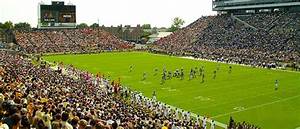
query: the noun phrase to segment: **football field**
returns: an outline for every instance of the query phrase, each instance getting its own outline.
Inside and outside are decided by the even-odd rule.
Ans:
[[[231,115],[236,121],[245,121],[257,125],[263,129],[294,129],[300,126],[300,73],[289,71],[272,70],[245,66],[212,62],[187,59],[162,55],[157,55],[144,52],[120,52],[118,53],[84,54],[80,55],[61,55],[45,56],[42,58],[48,61],[64,62],[64,64],[71,64],[80,69],[95,73],[102,72],[107,76],[110,75],[111,79],[117,80],[120,76],[122,84],[134,90],[142,92],[146,96],[151,97],[153,91],[156,91],[158,100],[168,104],[200,115],[209,117],[223,123],[227,124]],[[177,69],[184,69],[184,79],[173,77],[172,79],[166,80],[164,84],[161,84],[162,72],[164,68],[168,71],[174,72]],[[202,77],[198,75],[190,81],[189,76],[191,68],[198,69],[203,66],[204,70],[204,82],[202,82]],[[278,80],[279,89],[275,91],[275,80]],[[229,66],[233,66],[231,72],[229,72]],[[155,69],[159,69],[157,75],[155,75]],[[213,70],[217,72],[214,80],[214,74]],[[134,67],[130,73],[130,66]],[[145,80],[142,79],[145,72]]]

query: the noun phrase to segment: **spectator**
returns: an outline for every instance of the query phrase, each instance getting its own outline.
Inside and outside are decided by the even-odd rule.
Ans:
[[[12,125],[12,129],[19,129],[21,125],[21,116],[18,114],[16,113],[11,116]]]
[[[254,66],[272,68],[285,66],[282,64],[291,64],[295,62],[299,65],[300,63],[300,43],[298,39],[299,35],[298,34],[296,25],[300,18],[298,17],[299,13],[272,13],[254,14],[242,19],[258,29],[256,30],[236,20],[229,15],[225,15],[202,17],[190,25],[156,42],[152,50],[165,53],[177,55],[189,55],[200,58],[217,61],[250,65]]]
[[[0,128],[3,129],[9,129],[8,125],[7,124],[3,122],[2,117],[1,115],[0,120]]]
[[[81,53],[88,52],[95,52],[103,50],[118,50],[129,49],[133,48],[133,45],[125,41],[121,40],[105,31],[98,29],[94,29],[87,28],[83,29],[61,30],[36,30],[28,32],[17,31],[15,32],[16,38],[17,43],[28,53],[56,53],[77,52]]]

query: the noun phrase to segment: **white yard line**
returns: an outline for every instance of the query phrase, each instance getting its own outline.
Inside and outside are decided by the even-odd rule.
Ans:
[[[300,95],[296,95],[298,96],[294,96],[286,98],[271,102],[258,105],[247,108],[241,110],[229,112],[222,114],[217,115],[210,118],[216,118],[226,116],[228,115],[237,113],[245,111],[254,109],[263,107],[268,105],[272,105],[273,104],[282,102],[294,99],[300,97]]]

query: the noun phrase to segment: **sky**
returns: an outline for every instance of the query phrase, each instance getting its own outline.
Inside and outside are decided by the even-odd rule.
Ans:
[[[212,11],[212,6],[211,4],[212,0],[55,0],[58,1],[65,1],[66,4],[70,2],[76,6],[77,24],[82,23],[86,23],[89,25],[93,23],[98,23],[98,18],[100,25],[111,26],[111,25],[116,26],[121,24],[126,25],[136,26],[138,24],[150,24],[154,27],[170,27],[173,18],[178,17],[182,18],[185,22],[185,25],[188,25],[202,16],[213,15],[217,13]],[[38,3],[42,1],[47,4],[51,4],[51,0],[0,0],[0,22],[11,21],[14,23],[23,22],[27,22],[31,24],[31,26],[36,27],[37,23],[37,17]]]

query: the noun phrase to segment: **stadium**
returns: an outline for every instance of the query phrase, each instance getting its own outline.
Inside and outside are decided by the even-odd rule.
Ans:
[[[26,23],[14,24],[10,22],[0,23],[0,128],[7,129],[74,129],[243,129],[300,129],[300,0],[212,0],[211,10],[215,11],[217,15],[202,16],[190,24],[184,27],[180,27],[183,23],[178,17],[170,28],[157,28],[146,25],[109,27],[96,24],[89,26],[77,23],[79,5],[57,1],[49,3],[37,3],[37,27],[32,27]]]

